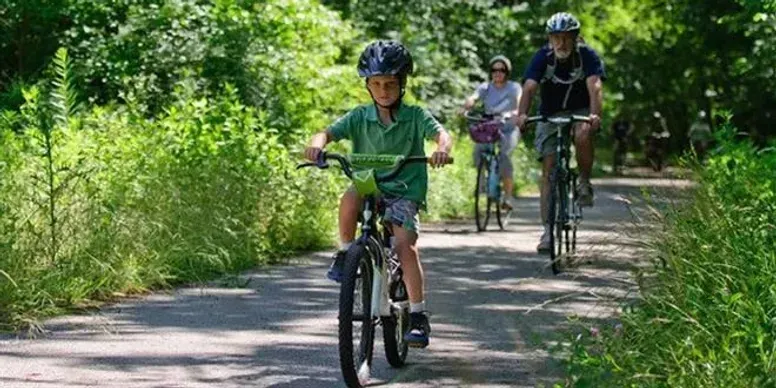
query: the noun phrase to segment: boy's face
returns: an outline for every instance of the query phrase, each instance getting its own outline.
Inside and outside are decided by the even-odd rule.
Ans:
[[[391,106],[397,101],[400,96],[400,84],[398,76],[386,75],[371,76],[367,81],[367,87],[378,104],[382,106]]]

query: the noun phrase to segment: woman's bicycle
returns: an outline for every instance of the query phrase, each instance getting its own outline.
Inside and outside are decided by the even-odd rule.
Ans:
[[[577,229],[583,218],[582,208],[578,205],[576,188],[577,180],[579,175],[576,167],[571,167],[571,160],[573,137],[571,129],[576,122],[590,122],[589,116],[571,115],[569,116],[554,117],[536,116],[528,118],[525,125],[537,122],[548,122],[559,126],[555,135],[557,139],[556,164],[550,176],[550,194],[548,200],[548,209],[547,220],[550,232],[550,259],[553,273],[557,274],[561,271],[563,258],[568,262],[576,251]],[[563,253],[565,246],[565,256]]]
[[[496,216],[497,223],[502,231],[507,225],[513,210],[511,206],[504,201],[512,193],[505,193],[502,185],[499,162],[501,150],[496,151],[496,145],[503,136],[502,132],[505,122],[505,117],[497,118],[492,115],[478,115],[466,114],[465,117],[469,123],[469,134],[473,141],[478,144],[479,152],[476,181],[474,191],[474,212],[477,231],[485,231],[492,213]]]
[[[409,326],[410,313],[408,295],[398,257],[392,246],[393,238],[391,229],[382,219],[383,211],[377,183],[394,179],[407,163],[428,163],[429,157],[408,157],[392,155],[376,155],[352,154],[347,156],[322,152],[318,162],[300,164],[297,168],[308,167],[329,168],[328,160],[336,161],[345,175],[352,180],[354,187],[363,200],[361,211],[361,234],[346,254],[343,277],[340,288],[339,307],[339,345],[340,365],[347,387],[362,387],[368,383],[371,371],[375,328],[382,325],[385,354],[390,365],[397,368],[404,365],[408,351],[408,344],[403,337]],[[375,169],[391,168],[387,174],[377,174]]]

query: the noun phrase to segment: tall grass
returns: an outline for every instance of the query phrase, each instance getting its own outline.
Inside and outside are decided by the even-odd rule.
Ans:
[[[720,149],[699,172],[700,185],[690,202],[667,214],[665,228],[649,238],[652,244],[652,256],[664,258],[666,264],[644,274],[651,280],[641,286],[642,301],[635,310],[622,314],[622,330],[604,332],[597,337],[581,336],[573,344],[568,373],[575,386],[682,387],[776,387],[776,173],[776,152],[772,149],[758,150],[748,143],[733,140],[734,129],[728,126],[722,132]]]
[[[36,325],[40,318],[109,298],[114,295],[203,279],[273,261],[293,251],[329,245],[336,214],[331,211],[343,183],[327,175],[295,171],[296,157],[282,143],[263,112],[240,104],[235,89],[227,87],[222,95],[205,97],[191,85],[179,85],[176,100],[162,113],[149,119],[130,105],[113,107],[95,107],[79,113],[69,76],[67,55],[62,50],[55,60],[56,82],[25,91],[26,102],[13,122],[21,128],[18,134],[5,127],[0,128],[0,281],[0,330]]]

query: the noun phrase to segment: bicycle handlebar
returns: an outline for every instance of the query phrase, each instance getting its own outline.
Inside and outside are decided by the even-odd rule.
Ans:
[[[539,115],[541,116],[533,116],[528,118],[525,123],[526,126],[533,123],[538,122],[549,122],[555,124],[568,124],[576,122],[582,122],[591,123],[591,118],[588,116],[578,115],[574,115],[554,117],[548,117]]]
[[[463,116],[468,120],[481,122],[485,122],[489,121],[496,120],[504,122],[513,116],[508,113],[503,115],[501,114],[486,114],[472,115],[467,111]]]
[[[390,180],[396,177],[407,164],[412,163],[430,163],[432,158],[424,156],[414,156],[406,157],[399,155],[378,155],[358,154],[344,155],[322,151],[317,162],[309,162],[297,165],[297,169],[308,167],[317,167],[320,169],[326,169],[330,167],[327,161],[334,160],[338,162],[342,170],[349,179],[353,179],[353,172],[352,168],[354,164],[363,165],[369,165],[377,167],[392,163],[395,166],[392,171],[385,175],[376,177],[376,182],[382,182]],[[454,157],[448,157],[448,164],[454,163]]]

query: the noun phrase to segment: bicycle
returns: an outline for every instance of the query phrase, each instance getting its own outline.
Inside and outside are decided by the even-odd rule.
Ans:
[[[571,127],[577,122],[590,122],[589,116],[571,115],[566,117],[556,117],[534,116],[527,119],[525,126],[537,122],[548,122],[561,126],[556,132],[557,145],[556,154],[556,164],[550,176],[550,195],[548,199],[548,209],[547,220],[550,232],[550,259],[553,273],[557,274],[561,271],[564,245],[564,232],[565,238],[566,261],[576,252],[577,229],[583,218],[582,208],[577,203],[576,183],[579,175],[576,169],[571,167],[572,141]]]
[[[501,154],[495,150],[496,144],[503,136],[502,131],[506,117],[496,118],[492,115],[473,115],[465,114],[464,117],[470,122],[469,131],[471,138],[477,143],[483,145],[480,154],[474,192],[474,205],[475,221],[478,232],[485,231],[491,215],[491,208],[493,208],[500,229],[504,230],[508,223],[513,210],[511,206],[502,201],[512,193],[504,193],[500,176],[499,162]]]
[[[363,199],[361,210],[361,233],[346,254],[343,278],[340,286],[338,334],[340,365],[346,386],[360,388],[368,383],[372,364],[375,328],[382,324],[385,354],[390,366],[397,368],[405,364],[409,346],[403,337],[408,328],[410,315],[408,294],[402,276],[399,258],[393,248],[393,239],[391,228],[382,221],[382,212],[380,207],[378,183],[395,178],[407,163],[427,163],[430,159],[426,157],[408,157],[392,155],[374,155],[358,154],[344,155],[322,152],[317,162],[299,164],[296,169],[307,167],[329,168],[328,160],[336,160],[344,174],[352,181],[357,192]],[[387,174],[378,176],[374,169],[393,167]],[[365,170],[354,170],[354,166]]]

